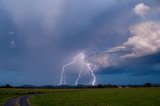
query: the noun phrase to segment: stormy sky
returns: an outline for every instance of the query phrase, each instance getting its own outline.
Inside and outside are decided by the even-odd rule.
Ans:
[[[29,84],[36,85],[58,85],[60,80],[63,65],[73,60],[76,55],[82,52],[85,54],[85,62],[90,63],[96,77],[96,84],[141,84],[147,82],[156,83],[160,83],[160,0],[0,0],[0,85],[6,84],[19,85]],[[68,67],[65,72],[66,84],[69,84],[73,85],[78,75],[80,69],[79,65],[81,61],[78,60],[76,63]],[[92,78],[88,72],[85,74],[79,79],[79,84],[91,84]]]

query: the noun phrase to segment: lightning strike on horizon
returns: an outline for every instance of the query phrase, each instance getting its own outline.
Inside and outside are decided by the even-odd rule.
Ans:
[[[75,63],[77,58],[78,58],[83,55],[85,54],[81,53],[80,54],[75,57],[74,57],[73,61],[72,61],[67,64],[63,65],[62,72],[61,73],[61,77],[59,85],[62,85],[63,82],[63,80],[65,85],[64,73],[65,67],[69,66]]]
[[[75,82],[75,86],[78,85],[78,82],[80,78],[87,74],[88,70],[86,71],[84,71],[86,72],[82,74],[82,72],[80,73],[79,74],[78,78],[76,79],[77,85]]]
[[[91,73],[93,77],[92,85],[94,86],[96,82],[96,78],[92,69],[91,68],[89,63],[87,63],[88,68]]]
[[[82,55],[83,59],[83,64],[81,69],[75,82],[75,87],[78,83],[79,79],[89,71],[90,71],[93,77],[92,85],[94,86],[96,82],[96,78],[93,71],[90,66],[90,63],[86,63],[84,59],[85,57],[85,56],[83,52],[81,53],[75,57],[74,57],[73,61],[72,61],[67,64],[63,65],[62,72],[61,71],[61,76],[59,86],[63,84],[65,84],[65,75],[64,74],[65,68],[75,63],[77,59],[81,57]],[[82,71],[84,67],[87,67],[88,70],[82,75]]]
[[[82,71],[84,67],[82,65],[82,67],[78,75],[78,77],[75,82],[75,86],[79,85],[78,84],[78,82],[81,76],[82,72]]]

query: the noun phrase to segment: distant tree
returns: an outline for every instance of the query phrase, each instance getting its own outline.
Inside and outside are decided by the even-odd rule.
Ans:
[[[98,83],[97,88],[103,88],[103,85],[99,84]]]
[[[151,87],[152,86],[151,83],[145,83],[144,86],[147,87]]]
[[[6,84],[5,88],[12,88],[12,86],[8,84]]]
[[[112,88],[112,86],[113,85],[109,84],[108,83],[107,88]]]

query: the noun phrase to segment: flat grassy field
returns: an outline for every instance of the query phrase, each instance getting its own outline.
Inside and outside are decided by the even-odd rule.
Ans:
[[[27,89],[13,88],[0,88],[0,106],[1,106],[8,100],[12,98],[17,97],[24,95],[37,94],[43,93],[47,93],[52,94],[50,93],[56,92],[59,90],[57,89],[58,90],[52,89]]]
[[[75,106],[160,106],[160,88],[122,88],[120,89],[88,89],[74,90],[70,90],[66,91],[62,90],[60,92],[56,92],[51,94],[40,95],[34,96],[30,98],[30,104],[33,106],[58,106],[62,105]]]
[[[18,97],[23,95],[38,94],[33,96],[29,99],[29,101],[31,106],[58,106],[62,105],[75,106],[120,106],[136,106],[134,105],[141,106],[160,106],[160,88],[156,87],[158,88],[124,88],[96,89],[23,89],[9,88],[11,89],[0,88],[0,106],[4,104],[5,102],[11,98],[16,97]]]

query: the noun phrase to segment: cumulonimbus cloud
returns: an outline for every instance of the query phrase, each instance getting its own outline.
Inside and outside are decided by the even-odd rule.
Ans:
[[[110,67],[118,65],[125,60],[126,60],[129,58],[134,58],[141,57],[146,55],[153,54],[160,51],[160,21],[156,20],[142,20],[141,22],[130,25],[129,30],[130,34],[131,34],[129,38],[124,42],[120,45],[109,49],[108,50],[101,54],[97,56],[94,63],[98,68],[105,67]],[[145,19],[145,15],[150,11],[154,10],[152,11],[158,12],[153,9],[150,7],[143,4],[145,3],[140,3],[136,5],[134,9],[133,9],[135,13]]]
[[[156,20],[157,21],[150,20],[146,20],[141,22],[130,26],[129,28],[130,34],[131,32],[131,37],[125,42],[123,42],[123,44],[116,47],[111,48],[106,51],[105,52],[109,58],[108,62],[109,61],[113,60],[116,62],[111,62],[108,66],[109,68],[109,66],[118,64],[122,61],[127,59],[128,58],[141,57],[146,55],[153,54],[160,51],[160,21]],[[133,9],[136,14],[140,16],[144,19],[145,19],[145,15],[152,9],[150,7],[145,5],[142,3],[138,4],[137,4],[134,9]],[[115,58],[113,59],[113,56],[110,54],[116,54],[116,60]]]
[[[128,53],[124,55],[121,56],[121,58],[132,57],[137,57],[146,55],[154,53],[159,51],[160,49],[160,22],[158,21],[159,22],[151,21],[147,21],[145,22],[139,23],[131,26],[130,29],[130,31],[132,35],[132,37],[131,37],[125,42],[120,46],[115,47],[108,50],[107,52],[117,52],[128,51]]]

